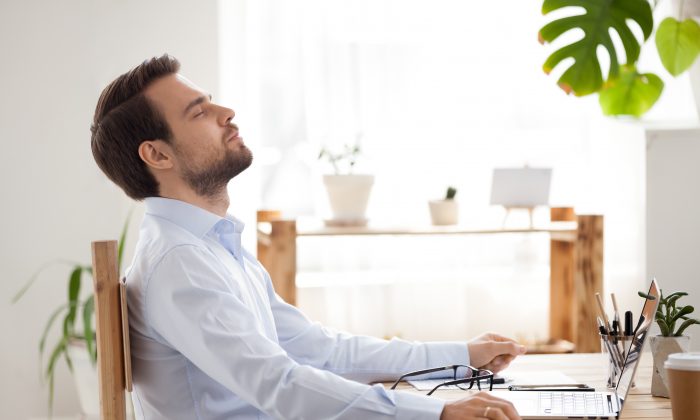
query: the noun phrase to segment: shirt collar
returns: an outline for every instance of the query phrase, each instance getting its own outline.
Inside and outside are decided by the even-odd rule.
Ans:
[[[228,214],[224,218],[210,212],[194,205],[179,200],[160,197],[148,197],[144,200],[146,207],[146,214],[163,218],[170,221],[192,233],[199,238],[203,238],[208,233],[217,225],[217,232],[224,233],[236,233],[240,235],[245,226],[243,222]]]

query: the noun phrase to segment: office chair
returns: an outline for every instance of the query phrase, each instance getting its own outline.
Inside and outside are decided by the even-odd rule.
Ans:
[[[125,390],[131,392],[132,388],[128,317],[126,297],[126,284],[119,279],[117,240],[92,242],[94,295],[96,322],[97,357],[100,403],[100,419],[105,420],[126,420],[126,397]]]

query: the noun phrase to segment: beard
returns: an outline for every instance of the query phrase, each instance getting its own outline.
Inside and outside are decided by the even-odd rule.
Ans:
[[[199,195],[203,197],[212,198],[218,196],[226,187],[229,181],[242,172],[251,165],[253,157],[251,151],[243,143],[240,148],[235,151],[229,148],[225,149],[224,155],[215,161],[198,167],[187,161],[187,158],[181,159],[183,163],[181,174],[185,182]]]

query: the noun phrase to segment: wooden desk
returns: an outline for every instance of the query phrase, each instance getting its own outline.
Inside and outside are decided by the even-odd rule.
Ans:
[[[605,380],[607,371],[605,355],[599,353],[589,354],[582,354],[537,355],[527,355],[517,358],[510,367],[514,370],[525,371],[558,370],[580,382],[595,386],[598,390],[605,391]],[[672,420],[671,404],[669,399],[651,396],[650,389],[652,370],[652,358],[650,352],[644,352],[635,376],[636,386],[630,390],[621,418],[638,420],[663,419]],[[438,390],[432,395],[438,398],[452,400],[464,397],[467,391],[451,390]],[[408,384],[403,383],[397,388],[409,392],[423,394],[426,392],[416,390]],[[392,384],[384,384],[388,387]]]
[[[262,215],[260,211],[257,225],[258,257],[269,273],[277,293],[290,304],[296,304],[296,258],[298,237],[311,237],[395,235],[485,235],[511,233],[525,234],[546,233],[550,234],[550,338],[567,340],[574,343],[578,352],[600,352],[600,344],[596,329],[596,311],[591,303],[595,293],[603,291],[603,215],[572,215],[573,221],[552,222],[544,227],[521,229],[473,229],[457,226],[429,226],[413,228],[379,227],[375,226],[361,227],[310,227],[298,226],[295,220],[281,220]]]

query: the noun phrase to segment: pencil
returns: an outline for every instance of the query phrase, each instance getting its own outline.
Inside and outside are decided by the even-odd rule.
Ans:
[[[611,293],[611,298],[612,300],[615,313],[619,313],[618,305],[616,299],[616,297],[614,293]]]
[[[605,323],[605,326],[608,332],[608,333],[612,332],[611,326],[608,318],[605,312],[602,300],[600,293],[595,294],[601,316]]]
[[[613,325],[615,331],[616,335],[621,335],[622,327],[620,323],[620,319],[618,305],[616,299],[615,293],[611,293],[611,299],[613,303],[614,311],[613,321]]]

